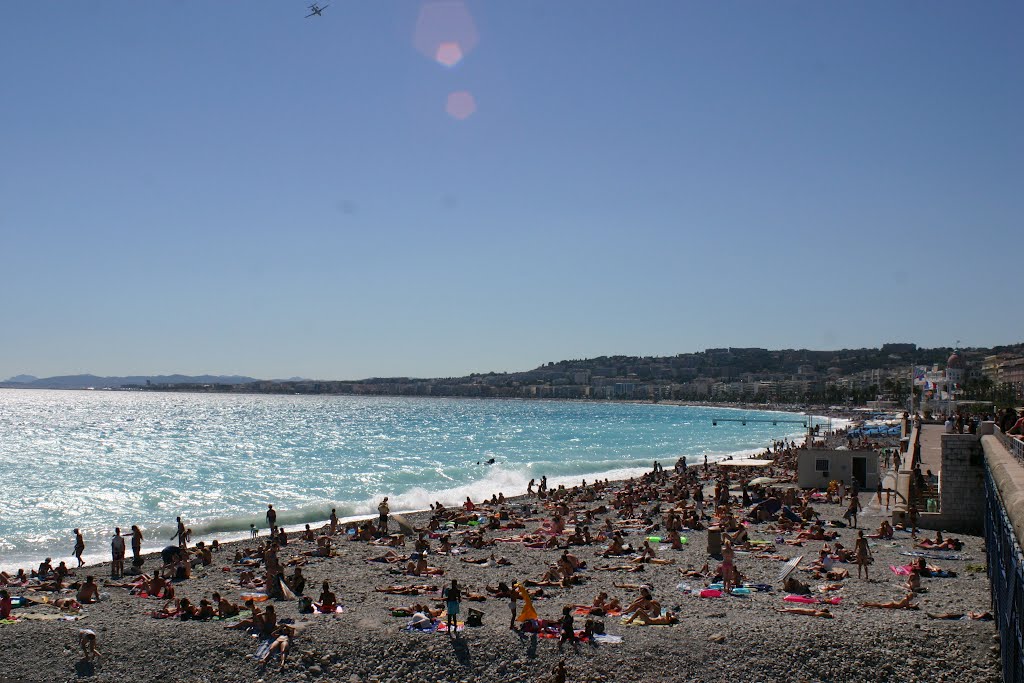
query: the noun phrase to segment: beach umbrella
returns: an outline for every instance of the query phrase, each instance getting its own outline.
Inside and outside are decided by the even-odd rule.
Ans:
[[[795,570],[803,558],[803,554],[793,558],[787,562],[781,569],[777,581],[782,582]]]
[[[403,534],[411,536],[415,536],[416,534],[414,527],[402,516],[398,514],[391,514],[390,517],[399,527]]]
[[[750,485],[760,485],[773,484],[778,480],[768,477],[757,477],[749,482]]]

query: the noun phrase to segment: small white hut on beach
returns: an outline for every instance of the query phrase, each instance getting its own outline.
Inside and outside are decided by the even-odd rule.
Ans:
[[[872,490],[877,486],[879,475],[879,455],[873,450],[864,450],[805,449],[800,451],[798,462],[798,485],[802,488],[827,488],[830,481],[834,480],[850,485],[856,479],[861,490]]]

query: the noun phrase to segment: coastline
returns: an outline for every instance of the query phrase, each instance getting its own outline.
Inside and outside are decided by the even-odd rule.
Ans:
[[[646,469],[655,458],[665,461],[684,455],[690,462],[699,461],[705,453],[713,460],[725,457],[742,457],[762,451],[760,446],[738,449],[728,448],[699,450],[691,448],[682,454],[648,456],[638,453],[632,455],[628,446],[622,450],[612,449],[619,455],[590,457],[583,450],[570,467],[553,466],[550,470],[541,462],[533,463],[522,457],[509,457],[492,468],[478,473],[461,472],[469,479],[451,481],[448,487],[437,481],[422,487],[405,481],[398,487],[377,495],[331,499],[321,495],[309,497],[312,501],[281,509],[282,520],[289,525],[318,522],[326,519],[331,508],[337,508],[340,516],[355,517],[372,514],[381,495],[387,492],[402,510],[421,510],[434,501],[441,500],[447,504],[458,503],[468,495],[475,497],[499,490],[511,496],[525,491],[528,479],[545,473],[554,481],[572,485],[584,478],[621,478],[635,475]],[[110,533],[114,526],[126,527],[132,523],[140,523],[146,536],[145,549],[158,550],[173,532],[171,516],[166,517],[162,524],[155,524],[151,516],[115,515],[104,514],[105,520],[90,521],[88,525],[86,557],[99,562],[107,556]],[[245,538],[250,522],[262,527],[262,515],[258,508],[249,513],[235,502],[229,509],[192,518],[195,540],[203,540]],[[63,534],[69,533],[73,522],[69,521],[67,529],[48,530],[36,537],[55,539],[47,543],[37,541],[23,550],[10,548],[0,555],[0,571],[36,564],[47,554],[57,560],[70,558],[72,539],[63,540]],[[784,438],[799,438],[799,431],[791,431]],[[764,411],[762,407],[740,408],[731,409]],[[566,401],[539,399],[544,402],[561,403]],[[576,469],[576,474],[559,474]],[[622,402],[609,401],[604,403],[613,405]],[[644,402],[636,405],[657,405]],[[693,406],[705,410],[708,406]]]
[[[18,681],[74,680],[84,672],[95,680],[262,680],[268,683],[311,680],[380,681],[536,681],[561,658],[566,659],[571,681],[802,680],[861,681],[869,670],[877,680],[939,680],[955,671],[958,681],[998,681],[996,658],[990,653],[992,623],[931,621],[923,611],[984,611],[988,606],[987,583],[982,575],[964,571],[970,560],[936,562],[961,574],[957,579],[925,579],[929,592],[921,597],[922,611],[856,609],[859,601],[897,598],[900,592],[886,567],[907,562],[899,553],[910,546],[909,534],[899,534],[892,544],[875,544],[874,582],[847,579],[838,593],[844,602],[831,608],[833,620],[776,613],[785,603],[779,590],[737,598],[703,599],[679,590],[680,582],[699,586],[701,581],[680,576],[681,569],[699,567],[706,559],[707,531],[690,531],[683,551],[660,550],[659,556],[676,562],[669,566],[648,565],[640,575],[587,570],[583,586],[548,589],[551,597],[533,602],[541,617],[555,619],[565,603],[587,604],[600,589],[628,601],[636,591],[613,586],[620,582],[649,584],[666,607],[679,609],[681,624],[675,627],[624,627],[617,618],[604,618],[607,632],[622,638],[621,643],[558,650],[556,641],[534,639],[509,631],[506,601],[493,599],[464,605],[483,612],[483,627],[466,629],[457,641],[440,634],[406,633],[402,629],[408,619],[392,617],[389,608],[425,599],[374,593],[376,585],[427,583],[438,586],[455,578],[469,590],[483,592],[484,585],[539,577],[560,552],[504,543],[481,550],[466,549],[458,556],[430,555],[430,563],[444,569],[445,577],[415,578],[390,573],[388,565],[365,562],[385,549],[358,542],[338,542],[339,556],[329,559],[310,558],[303,569],[314,598],[320,581],[329,579],[346,611],[340,615],[312,617],[298,613],[294,601],[273,602],[280,616],[294,619],[302,626],[286,668],[260,667],[252,658],[257,642],[221,624],[155,619],[146,614],[163,603],[130,596],[125,589],[107,588],[110,598],[84,609],[85,619],[73,622],[31,621],[1,627],[6,647],[0,650],[0,669]],[[234,549],[254,545],[245,540],[225,545],[212,564],[177,586],[178,594],[195,602],[217,590],[236,602],[242,591],[230,563]],[[751,581],[773,583],[781,560],[745,553],[736,560]],[[74,638],[78,628],[94,629],[105,657],[93,669],[83,668]],[[572,551],[594,568],[609,561],[600,557],[601,546],[574,546]],[[864,493],[864,526],[871,528],[884,512]],[[963,536],[965,558],[982,559],[983,539]],[[509,558],[509,566],[464,564],[463,559],[487,557],[491,552]],[[532,529],[552,513],[532,499],[508,500],[510,506],[529,502],[541,513],[526,525]],[[281,560],[313,547],[294,534]],[[816,551],[817,543],[803,549],[779,544],[776,551],[787,558]],[[749,529],[753,538],[771,540],[776,532],[756,524]],[[79,571],[102,578],[110,571],[108,562]],[[823,516],[840,519],[842,506],[821,505]],[[425,524],[428,512],[406,515],[414,525]],[[158,652],[139,643],[173,642]],[[626,539],[636,547],[644,534],[630,531]],[[851,530],[840,530],[843,543],[852,546]],[[518,530],[493,532],[499,538],[518,534]],[[143,570],[155,566],[150,554]]]

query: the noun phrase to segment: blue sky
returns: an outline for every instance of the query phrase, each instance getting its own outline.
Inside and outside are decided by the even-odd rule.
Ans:
[[[1024,43],[1019,37],[1024,5],[1011,2],[594,2],[590,0],[440,3],[333,0],[322,17],[307,19],[301,0],[5,3],[0,14],[0,375],[201,373],[348,378],[388,375],[436,376],[533,367],[545,361],[611,354],[671,354],[718,346],[840,348],[910,340],[926,346],[1021,342],[1021,217],[1024,213]],[[432,39],[465,45],[461,61],[446,67],[422,51]],[[470,93],[476,110],[461,120],[445,111],[451,93]]]

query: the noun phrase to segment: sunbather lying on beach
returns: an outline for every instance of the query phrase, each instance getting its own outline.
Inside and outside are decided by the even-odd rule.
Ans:
[[[624,613],[631,613],[638,609],[642,609],[652,614],[660,614],[661,606],[659,602],[653,598],[652,594],[648,588],[645,587],[640,589],[640,595],[627,606],[623,610]]]
[[[250,616],[238,622],[225,627],[228,629],[239,630],[251,628],[261,629],[263,622],[263,613],[256,605],[254,601],[250,599],[245,601],[245,608],[250,611]]]
[[[279,664],[281,669],[283,669],[286,661],[287,654],[290,648],[290,636],[281,634],[272,642],[268,651],[259,661],[260,665],[265,665],[276,652],[279,656]]]
[[[408,555],[401,555],[389,548],[383,555],[367,559],[366,562],[383,563],[393,564],[408,561],[411,557]]]
[[[860,605],[861,608],[903,609],[919,609],[919,606],[911,602],[914,596],[913,592],[908,592],[900,601],[880,602],[865,602]]]
[[[668,611],[663,615],[660,614],[660,609],[653,614],[642,608],[639,608],[627,619],[623,623],[627,624],[638,623],[645,625],[670,625],[679,623],[679,618],[675,613]]]
[[[425,556],[420,556],[418,560],[414,562],[411,561],[406,564],[405,574],[411,576],[441,576],[445,573],[443,569],[438,567],[428,565]]]
[[[613,565],[609,565],[602,565],[593,567],[593,571],[623,571],[632,573],[645,571],[645,568],[643,564]]]
[[[707,578],[713,575],[708,563],[705,563],[701,568],[696,570],[692,569],[685,569],[687,570],[680,569],[680,572],[683,576],[693,578]]]
[[[833,618],[832,613],[827,609],[791,607],[787,608],[777,608],[776,611],[782,613],[788,613],[805,615],[826,618]]]
[[[440,589],[436,586],[426,585],[413,585],[409,586],[394,585],[390,586],[375,587],[375,592],[379,592],[398,595],[416,595],[438,593]]]
[[[959,539],[953,538],[944,539],[942,535],[941,531],[936,531],[936,535],[934,540],[926,538],[914,544],[917,548],[933,550],[960,550],[963,544]]]
[[[991,612],[986,611],[984,612],[950,613],[926,613],[926,616],[932,619],[947,620],[957,620],[965,618],[970,620],[989,621],[994,618]]]
[[[444,607],[432,608],[427,604],[414,603],[408,606],[391,607],[387,608],[394,616],[411,616],[417,613],[421,613],[433,619],[440,617],[445,611]]]

